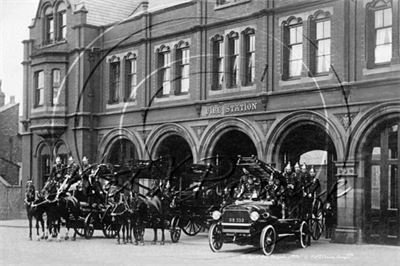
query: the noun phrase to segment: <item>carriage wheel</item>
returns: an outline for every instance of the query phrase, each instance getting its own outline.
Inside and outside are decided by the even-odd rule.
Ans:
[[[189,236],[194,236],[198,234],[201,230],[203,228],[202,224],[200,224],[196,218],[197,217],[192,217],[188,219],[186,224],[181,227],[184,233]]]
[[[84,235],[86,239],[91,239],[94,233],[94,217],[92,213],[89,213],[86,218],[84,222]]]
[[[324,227],[323,205],[320,199],[318,199],[313,207],[312,217],[310,227],[311,232],[313,240],[318,240],[322,234]]]
[[[260,238],[260,245],[264,254],[268,256],[272,254],[275,248],[277,237],[275,229],[272,225],[267,225],[262,231]]]
[[[177,243],[179,241],[181,234],[181,229],[179,227],[179,217],[176,216],[172,218],[170,231],[170,235],[172,243]]]
[[[300,247],[305,248],[307,247],[310,242],[310,236],[307,223],[304,221],[302,221],[300,226],[299,233],[299,243]]]
[[[115,238],[115,237],[117,234],[117,227],[112,221],[110,213],[110,208],[107,208],[101,220],[102,225],[102,229],[103,233],[106,238]]]
[[[85,235],[84,228],[76,227],[75,226],[74,230],[78,236],[79,235],[80,237],[84,237]]]
[[[209,245],[212,251],[215,252],[219,251],[222,248],[224,241],[222,229],[222,226],[219,224],[212,224],[209,231],[209,237],[208,235],[209,241]]]

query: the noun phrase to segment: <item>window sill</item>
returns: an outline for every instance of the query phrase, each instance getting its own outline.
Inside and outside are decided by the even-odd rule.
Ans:
[[[166,102],[171,101],[175,101],[179,100],[188,99],[190,98],[190,94],[188,93],[184,94],[178,95],[172,95],[160,97],[156,97],[154,100],[155,103]]]
[[[238,5],[250,2],[252,0],[239,0],[239,1],[218,5],[215,6],[214,10],[219,10],[227,8]]]
[[[112,109],[119,109],[128,107],[133,106],[137,106],[137,101],[132,99],[126,102],[122,102],[110,103],[106,104],[106,108],[107,110]]]
[[[255,84],[252,85],[246,86],[239,86],[232,88],[225,88],[218,90],[210,90],[209,93],[210,96],[215,95],[225,94],[230,93],[235,93],[243,91],[248,91],[257,89]]]
[[[49,113],[64,112],[66,111],[66,107],[64,106],[39,106],[32,108],[31,113],[40,113],[44,112]]]
[[[330,80],[333,78],[333,74],[331,73],[327,74],[329,75],[320,75],[313,77],[301,77],[293,79],[285,80],[280,80],[279,82],[279,86],[288,86],[292,85],[308,83],[312,82],[316,82]]]
[[[376,74],[387,73],[391,72],[400,71],[400,65],[398,64],[396,65],[386,65],[383,67],[378,67],[369,69],[365,68],[362,71],[364,76],[372,75]]]
[[[40,48],[48,48],[62,44],[68,43],[66,42],[68,41],[64,39],[62,40],[56,41],[49,43],[45,43],[40,46]]]

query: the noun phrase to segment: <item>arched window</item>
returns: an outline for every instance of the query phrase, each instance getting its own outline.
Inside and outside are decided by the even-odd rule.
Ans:
[[[68,159],[68,155],[70,154],[66,146],[63,142],[60,142],[56,147],[55,152],[55,156],[59,156],[61,160],[62,164],[67,165]]]
[[[47,44],[52,43],[54,40],[54,19],[53,10],[51,7],[47,7],[44,12],[44,42]]]
[[[220,35],[215,35],[211,40],[212,51],[213,55],[212,62],[212,90],[221,90],[223,87],[224,79],[225,75],[224,64],[224,48],[223,37]]]
[[[252,85],[255,81],[255,44],[256,46],[255,39],[255,33],[254,29],[248,28],[246,30],[242,32],[243,39],[243,43],[244,47],[243,48],[244,52],[243,73],[243,78],[242,82],[244,86]]]
[[[392,31],[393,27],[392,12],[392,2],[389,0],[380,0],[378,1],[374,1],[368,4],[367,5],[366,18],[367,50],[367,63],[368,67],[372,67],[389,64],[391,60],[392,56]]]
[[[39,151],[38,160],[38,184],[41,189],[44,185],[50,174],[51,166],[51,154],[50,149],[47,145],[43,144]]]
[[[240,78],[239,73],[239,53],[240,55],[239,34],[236,32],[232,32],[227,35],[227,43],[228,47],[227,49],[228,59],[227,63],[228,63],[227,69],[228,67],[227,73],[228,71],[227,82],[228,88],[233,88],[238,86]]]
[[[64,2],[61,2],[57,7],[56,13],[57,21],[57,40],[62,40],[66,39],[67,22],[66,13],[66,6]]]
[[[125,57],[125,94],[124,101],[128,101],[136,99],[137,89],[137,58],[136,54],[130,53]]]
[[[109,61],[110,65],[109,84],[109,99],[108,103],[110,104],[117,103],[119,102],[119,98],[120,92],[119,93],[120,87],[120,58],[116,56],[112,56]]]
[[[296,18],[292,17],[282,24],[283,42],[283,79],[293,78],[300,77],[302,73],[303,57],[303,24],[301,18]]]
[[[159,97],[168,96],[170,95],[171,87],[171,54],[170,47],[162,45],[158,50],[157,48],[157,57],[158,63],[157,61],[158,71],[158,84],[157,88],[158,94],[157,94]]]
[[[313,75],[320,75],[329,73],[331,62],[331,21],[329,12],[325,12],[319,11],[314,16],[310,17],[309,25],[310,33],[310,38],[312,42],[312,45],[310,45],[310,70]]]
[[[189,91],[189,84],[190,56],[190,49],[189,44],[190,43],[181,41],[176,46],[176,71],[175,76],[176,74],[175,91],[175,95],[183,94],[187,94]]]

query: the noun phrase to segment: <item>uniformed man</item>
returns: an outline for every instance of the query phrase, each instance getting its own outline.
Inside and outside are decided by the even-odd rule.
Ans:
[[[61,189],[64,191],[68,191],[71,185],[79,181],[80,180],[79,171],[80,168],[79,167],[75,162],[74,158],[71,155],[68,159],[68,165],[65,172],[65,179],[64,181]]]
[[[254,199],[259,197],[260,195],[261,186],[261,182],[260,178],[251,175],[247,169],[243,168],[242,170],[244,174],[241,178],[240,185],[240,190],[237,196],[239,198]]]
[[[301,206],[301,213],[303,218],[306,218],[311,215],[312,204],[313,200],[310,190],[311,186],[311,179],[309,174],[307,170],[307,167],[305,163],[303,163],[301,168],[300,177],[300,181],[302,192],[302,196],[301,203],[300,208]]]
[[[62,163],[61,158],[58,156],[57,155],[55,162],[56,163],[52,166],[48,180],[48,181],[53,180],[54,180],[59,183],[59,184],[63,182],[64,179],[65,167]]]

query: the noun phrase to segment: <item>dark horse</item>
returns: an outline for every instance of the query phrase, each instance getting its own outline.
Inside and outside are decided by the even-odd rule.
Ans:
[[[131,224],[132,211],[131,207],[130,200],[131,197],[126,197],[122,192],[118,193],[119,201],[120,202],[116,203],[112,210],[111,214],[112,218],[112,221],[117,224],[117,244],[121,244],[121,236],[120,234],[122,230],[122,238],[123,244],[125,244],[129,242],[132,243]],[[125,231],[126,233],[126,238],[125,235]]]
[[[29,239],[32,240],[32,219],[35,218],[36,222],[37,236],[38,240],[45,238],[45,229],[43,216],[46,210],[46,202],[44,198],[39,193],[36,200],[36,194],[35,187],[32,181],[28,180],[26,187],[24,203],[25,203],[29,225]],[[42,235],[43,236],[39,237],[39,224],[41,225],[42,231]]]
[[[74,234],[72,240],[76,240],[76,223],[79,219],[80,209],[79,201],[75,197],[71,195],[67,192],[61,190],[57,190],[58,183],[54,181],[50,181],[45,185],[47,191],[51,191],[50,192],[47,197],[48,202],[47,215],[48,219],[49,231],[53,230],[53,236],[57,234],[59,242],[61,239],[60,232],[61,220],[64,219],[65,221],[67,232],[66,230],[65,240],[69,239],[68,233],[70,228],[74,228]],[[56,191],[56,193],[53,192]]]
[[[140,242],[142,245],[144,242],[144,231],[145,227],[153,228],[154,232],[154,238],[151,244],[156,244],[158,239],[157,229],[161,229],[161,239],[160,244],[164,246],[165,240],[165,230],[168,226],[168,220],[167,213],[168,207],[171,201],[170,198],[166,192],[166,187],[162,179],[154,182],[153,186],[149,192],[146,196],[141,195],[133,191],[134,195],[133,218],[134,219],[132,223],[134,232],[135,239],[135,243]]]

